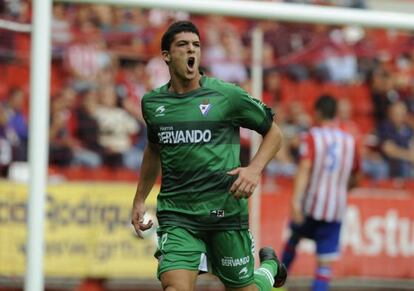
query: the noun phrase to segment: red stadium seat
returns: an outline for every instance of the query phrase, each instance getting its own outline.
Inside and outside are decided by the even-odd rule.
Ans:
[[[364,115],[371,114],[373,110],[373,105],[371,100],[369,88],[365,85],[354,85],[349,88],[349,97],[354,106],[355,113]]]
[[[11,64],[7,66],[6,83],[11,87],[23,87],[28,86],[30,79],[30,73],[29,66],[25,64],[17,63],[19,64]]]

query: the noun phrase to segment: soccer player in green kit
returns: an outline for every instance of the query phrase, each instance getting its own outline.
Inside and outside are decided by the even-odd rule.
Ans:
[[[280,129],[273,121],[273,112],[261,102],[251,97],[239,87],[216,79],[204,76],[199,71],[201,45],[198,30],[190,21],[180,21],[172,24],[164,34],[161,43],[162,57],[168,66],[171,77],[169,83],[146,94],[142,100],[142,112],[147,126],[148,144],[145,149],[141,169],[141,174],[132,206],[132,223],[138,235],[142,238],[142,232],[152,227],[152,221],[144,222],[145,201],[161,170],[162,174],[161,189],[157,199],[158,239],[158,248],[155,255],[158,259],[158,276],[165,291],[189,291],[194,290],[198,273],[207,270],[218,276],[228,290],[271,290],[272,286],[279,287],[285,283],[287,272],[271,248],[263,248],[259,251],[260,267],[254,271],[254,243],[248,227],[248,201],[259,181],[262,171],[280,148],[282,137]],[[259,149],[247,167],[240,167],[240,142],[239,127],[251,128],[264,136]]]

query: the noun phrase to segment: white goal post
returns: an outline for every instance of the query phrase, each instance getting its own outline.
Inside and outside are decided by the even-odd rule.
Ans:
[[[47,165],[49,100],[50,58],[51,0],[33,0],[32,48],[31,53],[30,120],[29,162],[30,166],[30,174],[28,214],[27,264],[25,282],[25,291],[44,291],[43,266],[44,242],[44,215],[47,172]],[[307,5],[282,3],[278,2],[223,0],[54,0],[61,2],[120,5],[125,6],[135,6],[143,8],[155,8],[179,11],[185,11],[197,14],[213,14],[255,19],[267,19],[280,21],[350,25],[356,25],[368,27],[389,28],[404,30],[414,30],[414,18],[411,14],[402,13]],[[253,54],[253,66],[252,75],[254,96],[260,99],[262,90],[261,63],[261,54],[262,38],[260,31],[254,33]],[[260,210],[260,196],[257,192],[252,198],[251,224],[253,233],[258,241]],[[252,143],[253,151],[257,149],[258,141],[257,136]]]
[[[344,8],[310,5],[285,3],[268,1],[213,0],[55,0],[61,2],[101,4],[106,4],[128,6],[138,6],[144,8],[156,8],[180,11],[185,11],[200,14],[215,14],[255,19],[269,19],[283,21],[310,23],[341,24],[350,24],[371,27],[391,28],[411,30],[414,29],[414,18],[411,14],[360,9]]]

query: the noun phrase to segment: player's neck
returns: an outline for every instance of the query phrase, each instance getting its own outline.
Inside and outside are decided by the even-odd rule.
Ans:
[[[337,120],[333,119],[322,119],[318,121],[317,122],[318,126],[325,127],[330,127],[334,126],[338,124]]]
[[[194,78],[190,80],[183,80],[173,76],[171,77],[169,91],[179,94],[184,94],[199,88],[201,86],[200,84],[201,74],[196,74],[198,75]]]

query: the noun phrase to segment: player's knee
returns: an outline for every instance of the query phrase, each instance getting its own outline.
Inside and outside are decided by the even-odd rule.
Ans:
[[[180,270],[172,270],[162,273],[160,277],[163,290],[174,291],[193,291],[195,287],[198,271],[183,270],[179,269]]]
[[[162,285],[164,291],[193,291],[195,285],[192,280],[186,278],[181,276],[173,277],[175,276],[163,276],[161,281]]]

